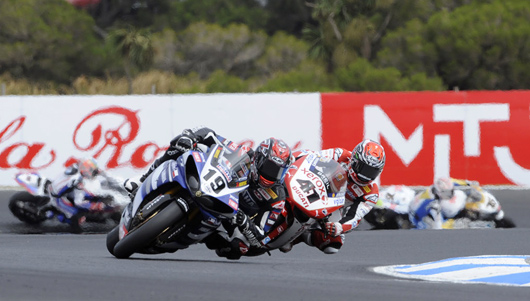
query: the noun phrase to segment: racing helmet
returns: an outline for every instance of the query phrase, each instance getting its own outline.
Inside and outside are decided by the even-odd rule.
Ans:
[[[437,178],[432,186],[432,192],[435,198],[441,200],[445,200],[450,199],[453,197],[454,193],[454,185],[453,181],[449,178]]]
[[[250,175],[251,181],[265,188],[270,187],[276,183],[281,183],[283,180],[287,171],[294,160],[290,147],[281,139],[276,139],[272,137],[261,142],[254,153],[251,166],[251,173]]]
[[[361,186],[366,186],[378,177],[381,173],[384,167],[386,159],[384,148],[378,143],[372,140],[367,139],[358,144],[354,149],[348,167],[348,175],[352,181]]]
[[[99,170],[97,162],[94,158],[87,158],[85,159],[81,159],[79,162],[79,171],[81,175],[85,178],[91,179],[92,178],[96,176],[99,172]]]

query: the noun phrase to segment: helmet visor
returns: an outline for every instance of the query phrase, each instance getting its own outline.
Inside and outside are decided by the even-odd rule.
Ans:
[[[376,167],[373,167],[359,160],[354,160],[352,163],[351,167],[356,174],[359,179],[367,182],[375,180],[379,175],[381,171],[382,170]]]
[[[260,177],[262,177],[266,180],[273,182],[278,182],[282,180],[288,168],[289,167],[280,166],[276,163],[270,160],[264,160],[264,162],[257,168],[259,173]]]

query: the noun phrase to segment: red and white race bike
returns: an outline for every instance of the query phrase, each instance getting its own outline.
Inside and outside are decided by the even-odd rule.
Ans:
[[[287,172],[285,179],[285,187],[288,194],[286,200],[272,204],[272,209],[269,213],[254,221],[257,225],[266,230],[264,237],[259,241],[259,245],[251,244],[237,228],[231,236],[227,233],[218,233],[224,236],[226,241],[232,241],[237,238],[244,242],[249,248],[236,253],[243,253],[243,256],[257,256],[285,246],[289,246],[305,232],[315,227],[322,227],[328,220],[331,214],[342,208],[345,202],[345,194],[346,172],[340,164],[333,160],[319,156],[311,153],[297,159]],[[240,248],[241,246],[233,245],[224,247]],[[228,259],[238,259],[241,255],[237,255]],[[217,255],[222,256],[219,251],[217,248]]]

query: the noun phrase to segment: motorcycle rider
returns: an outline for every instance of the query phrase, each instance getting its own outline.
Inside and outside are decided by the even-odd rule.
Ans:
[[[240,208],[230,223],[223,222],[224,226],[231,236],[236,226],[253,246],[261,246],[260,240],[268,229],[267,225],[259,226],[254,223],[253,218],[267,216],[275,217],[275,211],[282,210],[274,207],[281,207],[286,197],[285,189],[282,185],[284,176],[293,161],[291,149],[284,141],[272,137],[261,142],[255,151],[247,147],[246,149],[251,159],[249,178],[249,187],[239,194]],[[229,147],[235,147],[234,143],[215,133],[212,129],[205,127],[186,129],[172,140],[169,147],[162,156],[155,160],[146,173],[137,179],[133,178],[125,180],[124,187],[133,194],[138,187],[161,163],[171,159],[176,159],[185,152],[195,148],[200,144],[210,147],[218,141]],[[228,237],[219,232],[211,235],[204,240],[208,248],[215,249],[218,256],[234,259],[238,259],[247,252],[250,246],[240,239]]]
[[[379,187],[374,181],[381,173],[384,167],[386,159],[384,148],[378,142],[368,139],[362,141],[351,151],[341,148],[336,148],[328,149],[317,152],[321,156],[333,159],[342,165],[346,170],[348,175],[346,186],[346,202],[342,209],[338,213],[331,216],[330,221],[325,224],[325,229],[317,228],[303,234],[300,239],[279,249],[283,252],[287,252],[291,250],[292,246],[302,240],[308,245],[317,247],[318,249],[327,254],[333,254],[338,252],[342,246],[344,241],[344,234],[353,231],[359,224],[362,219],[372,208],[377,203],[379,196]],[[301,157],[311,151],[305,150],[295,152],[295,158]]]
[[[95,213],[99,213],[108,210],[113,210],[112,206],[100,201],[96,198],[92,199],[93,196],[87,196],[87,192],[84,188],[86,181],[93,180],[97,177],[102,187],[121,189],[120,184],[98,167],[97,161],[91,157],[80,159],[68,166],[64,172],[56,178],[52,180],[47,185],[47,189],[50,195],[50,205],[61,213],[56,216],[61,222],[65,222],[71,225],[73,232],[81,232],[80,226],[86,219],[86,214]],[[54,214],[53,211],[47,210],[44,214],[49,215]]]
[[[444,177],[435,180],[434,183],[425,190],[417,195],[409,209],[409,218],[416,228],[421,229],[447,229],[463,227],[473,227],[476,221],[493,221],[497,227],[511,227],[515,226],[510,219],[505,218],[503,210],[499,207],[497,212],[491,216],[482,216],[478,208],[480,204],[488,202],[489,198],[484,192],[477,181]]]
[[[380,191],[380,197],[374,208],[364,216],[364,220],[371,224],[374,227],[371,229],[409,229],[411,226],[408,215],[409,210],[409,206],[415,196],[415,192],[412,188],[402,185],[392,185]]]
[[[442,225],[446,218],[455,217],[458,212],[465,207],[461,204],[451,203],[450,200],[454,198],[455,193],[454,184],[450,178],[439,178],[434,181],[434,183],[422,192],[418,193],[410,204],[409,207],[409,219],[415,229],[442,229]],[[463,194],[462,190],[457,192],[457,194]],[[443,201],[444,206],[441,205]]]

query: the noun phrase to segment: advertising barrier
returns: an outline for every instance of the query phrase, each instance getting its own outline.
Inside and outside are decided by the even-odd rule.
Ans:
[[[321,146],[320,129],[320,97],[318,93],[298,94],[286,94],[269,93],[265,94],[155,95],[117,96],[0,96],[0,185],[15,186],[14,175],[19,171],[37,171],[43,175],[52,178],[63,172],[64,168],[76,159],[90,156],[95,157],[101,167],[119,177],[128,178],[145,172],[154,160],[160,156],[171,140],[185,129],[200,126],[210,127],[218,134],[237,143],[243,143],[253,147],[261,141],[272,136],[282,139],[292,147],[317,149]]]
[[[351,149],[364,138],[379,140],[386,150],[387,162],[380,179],[381,185],[401,184],[416,186],[430,185],[435,177],[446,176],[476,180],[485,185],[507,185],[530,186],[530,157],[526,154],[530,143],[530,91],[473,91],[465,92],[280,93],[238,94],[95,96],[0,96],[0,185],[15,186],[14,175],[19,171],[36,171],[48,177],[54,177],[76,158],[94,156],[103,169],[123,178],[131,177],[143,173],[168,145],[170,140],[184,129],[206,125],[228,139],[254,147],[261,141],[269,137],[282,138],[293,148],[323,149],[337,147]]]
[[[380,179],[382,184],[430,185],[435,177],[446,176],[476,180],[485,185],[514,185],[530,186],[530,158],[528,151],[530,144],[530,91],[485,92],[474,91],[470,92],[424,92],[402,93],[356,93],[322,94],[322,148],[328,148],[338,145],[350,149],[364,137],[380,141],[385,148],[387,155],[386,165]]]

